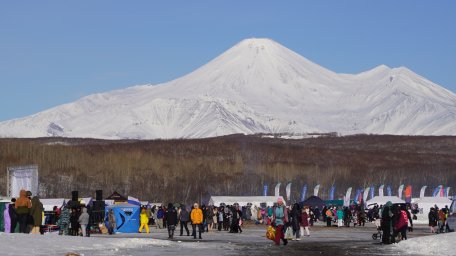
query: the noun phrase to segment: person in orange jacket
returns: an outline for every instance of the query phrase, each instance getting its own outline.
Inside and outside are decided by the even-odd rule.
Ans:
[[[27,223],[28,215],[30,214],[30,210],[32,206],[31,202],[29,198],[27,198],[27,192],[24,190],[20,190],[20,197],[16,200],[15,204],[15,208],[18,216],[18,220],[20,228],[20,233],[28,233],[27,227]]]
[[[202,231],[203,215],[202,210],[199,208],[198,203],[195,203],[191,212],[190,216],[192,224],[192,233],[195,240],[196,238],[196,227],[198,227],[199,235],[199,239],[202,239],[201,235]]]

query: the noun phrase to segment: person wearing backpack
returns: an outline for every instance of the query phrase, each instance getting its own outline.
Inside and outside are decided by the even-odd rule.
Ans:
[[[327,227],[331,227],[332,225],[332,223],[333,213],[331,208],[328,208],[325,213],[327,225]]]

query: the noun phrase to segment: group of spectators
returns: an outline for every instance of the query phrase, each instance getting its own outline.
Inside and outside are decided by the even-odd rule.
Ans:
[[[439,209],[436,205],[435,207],[431,207],[428,216],[429,224],[431,232],[432,233],[444,233],[449,232],[448,218],[449,212],[448,206],[444,207],[445,208]]]
[[[44,212],[42,204],[37,196],[32,197],[32,193],[29,191],[21,190],[19,198],[12,198],[7,208],[4,213],[5,227],[5,231],[11,233],[28,233],[37,234],[44,233],[42,229]]]

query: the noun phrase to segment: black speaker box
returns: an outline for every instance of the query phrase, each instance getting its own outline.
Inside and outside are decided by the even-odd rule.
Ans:
[[[72,196],[72,199],[70,200],[74,201],[78,201],[79,196],[78,195],[78,191],[73,191],[71,192]]]
[[[99,201],[103,200],[103,194],[102,190],[96,190],[96,200]]]

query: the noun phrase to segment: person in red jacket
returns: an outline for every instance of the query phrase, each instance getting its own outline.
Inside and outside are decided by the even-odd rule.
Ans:
[[[309,222],[310,218],[309,209],[306,205],[302,210],[301,216],[300,229],[301,237],[305,236],[304,235],[304,229],[306,233],[306,236],[310,237],[309,226]]]
[[[398,217],[394,227],[394,232],[393,237],[396,237],[400,232],[401,236],[401,240],[407,240],[407,235],[408,221],[408,217],[405,209],[405,205],[397,209],[397,211]]]

